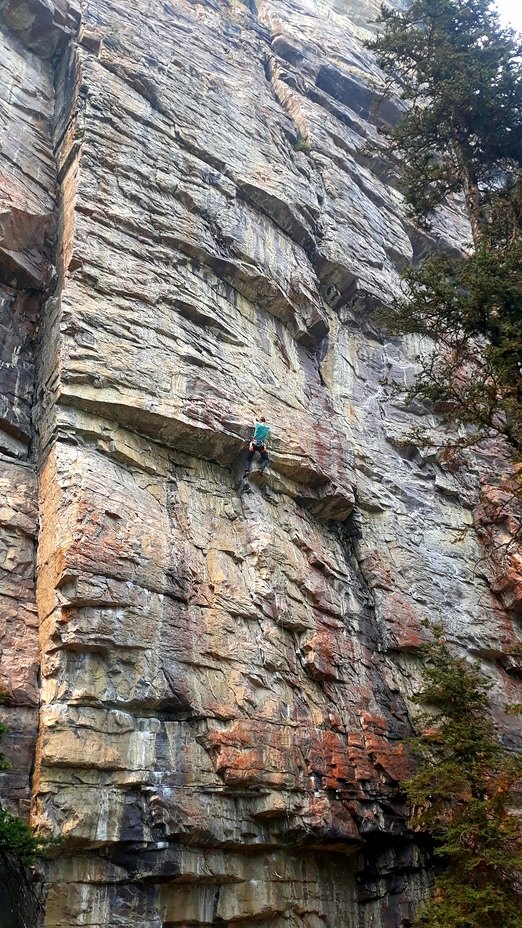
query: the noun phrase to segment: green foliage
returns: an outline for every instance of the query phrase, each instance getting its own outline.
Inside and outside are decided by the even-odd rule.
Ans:
[[[293,147],[294,151],[298,152],[302,152],[309,156],[310,152],[310,143],[308,139],[303,137],[299,135],[297,140]]]
[[[410,824],[414,829],[430,834],[436,841],[436,853],[447,866],[436,881],[434,895],[417,915],[416,925],[423,928],[497,928],[499,923],[505,928],[522,928],[522,825],[516,810],[516,799],[522,777],[522,757],[509,752],[499,739],[489,710],[488,685],[479,668],[453,656],[436,627],[437,641],[422,648],[424,689],[416,701],[431,708],[421,712],[415,721],[421,734],[411,739],[411,748],[416,761],[416,774],[403,785],[413,810]]]
[[[0,771],[9,769],[11,765],[5,758],[2,752],[0,752]],[[4,735],[8,730],[7,726],[4,723],[0,722],[0,743]],[[0,705],[2,705],[4,701],[6,694],[1,688],[0,690]]]
[[[36,856],[49,846],[49,840],[38,836],[33,829],[21,819],[0,808],[0,859],[14,859],[25,865],[33,862]],[[7,770],[12,766],[6,761],[4,755],[0,752],[0,770]],[[8,728],[4,723],[0,723],[0,743]],[[0,691],[0,706],[3,702],[6,694]]]
[[[522,461],[522,43],[512,30],[502,28],[490,0],[413,0],[405,13],[382,10],[383,33],[371,45],[392,82],[396,81],[409,108],[398,126],[385,130],[403,165],[403,190],[417,219],[428,222],[434,209],[453,193],[463,194],[473,237],[474,250],[460,259],[439,253],[431,256],[420,266],[405,272],[405,297],[381,313],[382,323],[395,334],[414,333],[426,337],[419,356],[420,374],[406,395],[429,403],[444,416],[445,423],[460,428],[460,438],[446,440],[449,451],[500,434],[508,441],[514,461]],[[509,488],[518,497],[522,496],[520,480]]]
[[[429,402],[458,433],[447,440],[448,451],[500,434],[507,442],[514,461],[522,461],[522,44],[511,30],[502,29],[490,0],[413,0],[404,13],[382,10],[383,33],[371,45],[408,107],[400,124],[385,131],[403,166],[402,187],[416,219],[426,224],[450,194],[462,194],[471,226],[473,250],[459,258],[438,252],[405,274],[406,296],[383,313],[382,320],[393,333],[421,335],[420,373],[406,396]],[[420,928],[522,928],[522,826],[515,804],[522,777],[522,760],[503,747],[490,715],[487,683],[478,669],[454,657],[441,637],[425,649],[424,690],[418,701],[431,707],[417,718],[420,733],[411,744],[417,763],[416,773],[404,786],[413,810],[411,827],[431,835],[444,867],[433,896],[416,918]],[[522,499],[522,485],[515,475],[509,489]]]
[[[430,403],[442,414],[447,425],[467,427],[460,444],[472,445],[497,433],[508,441],[515,461],[522,458],[522,183],[513,194],[509,204],[502,203],[473,253],[463,260],[440,252],[429,257],[420,267],[409,269],[404,275],[408,289],[408,297],[398,301],[381,315],[386,327],[394,333],[416,333],[427,337],[429,347],[422,358],[421,372],[408,392],[408,400],[416,399]]]
[[[0,771],[9,769],[11,765],[5,758],[4,754],[0,751]],[[0,742],[3,736],[8,730],[4,723],[0,722]],[[2,700],[0,695],[0,705]]]
[[[383,34],[370,44],[377,54],[379,64],[399,85],[402,99],[409,102],[409,108],[398,126],[387,131],[404,162],[403,183],[407,199],[419,218],[425,217],[451,193],[464,192],[474,234],[479,233],[484,217],[481,211],[487,191],[495,191],[517,173],[522,155],[522,44],[511,29],[502,29],[490,0],[414,0],[406,12],[382,9],[380,20],[385,27]]]
[[[12,815],[8,811],[0,810],[0,855],[6,852],[16,857],[24,864],[30,864],[34,862],[36,856],[48,846],[49,842],[35,834],[34,830],[20,818]]]
[[[11,765],[5,758],[4,754],[0,751],[0,771],[9,769]],[[0,722],[0,742],[2,741],[3,737],[8,730],[7,726],[4,723]],[[0,689],[0,705],[2,705],[4,701],[6,695],[5,691]]]

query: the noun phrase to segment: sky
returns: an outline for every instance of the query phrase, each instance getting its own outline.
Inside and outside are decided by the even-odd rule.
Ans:
[[[515,29],[522,33],[522,4],[521,0],[496,0],[496,5],[504,24],[510,25]]]

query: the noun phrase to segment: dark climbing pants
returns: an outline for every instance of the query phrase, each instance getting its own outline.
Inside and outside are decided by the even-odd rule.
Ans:
[[[247,456],[247,460],[246,469],[249,470],[251,465],[252,459],[257,451],[260,455],[264,465],[266,466],[269,460],[265,445],[263,443],[259,446],[252,442],[249,447],[249,450]]]

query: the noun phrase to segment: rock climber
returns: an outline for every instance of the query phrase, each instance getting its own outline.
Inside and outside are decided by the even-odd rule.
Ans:
[[[247,456],[246,470],[244,476],[249,477],[251,463],[256,451],[260,454],[262,460],[262,464],[260,469],[261,475],[269,463],[265,442],[271,429],[266,424],[265,416],[257,417],[253,420],[254,430],[254,435],[249,445],[249,450]]]

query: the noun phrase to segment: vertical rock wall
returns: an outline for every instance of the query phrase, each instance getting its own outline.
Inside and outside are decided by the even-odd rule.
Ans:
[[[0,793],[21,815],[28,816],[30,797],[29,774],[34,758],[37,725],[39,648],[35,582],[35,538],[37,530],[38,501],[37,454],[31,420],[35,383],[36,332],[51,261],[56,209],[56,176],[51,131],[54,109],[53,67],[29,50],[10,29],[0,29],[0,119],[0,384],[0,603],[1,685],[8,694],[0,715],[10,728],[6,741],[6,752],[14,764],[12,772],[0,776]]]
[[[6,628],[2,642],[2,677],[8,696],[14,766],[3,794],[27,801],[32,763],[33,821],[66,841],[45,869],[47,928],[111,928],[234,925],[280,928],[388,928],[406,924],[427,886],[426,852],[408,835],[397,785],[407,766],[402,741],[409,731],[408,701],[418,686],[417,648],[426,635],[423,619],[443,619],[453,643],[484,660],[497,708],[516,696],[519,667],[511,651],[521,635],[513,586],[493,585],[474,528],[480,461],[456,477],[406,439],[419,414],[384,399],[383,377],[411,378],[415,344],[382,341],[373,312],[397,290],[400,268],[436,243],[455,249],[467,234],[457,211],[441,213],[431,240],[409,226],[386,154],[369,154],[366,142],[376,138],[372,85],[380,76],[361,43],[373,6],[317,0],[170,0],[87,0],[81,3],[0,2],[7,80],[0,88],[7,143],[0,149],[2,324],[1,474],[6,498],[1,512]],[[264,411],[272,426],[270,475],[242,480],[251,417]],[[39,645],[36,638],[34,547],[37,503],[41,512],[37,554]],[[397,120],[401,106],[392,100],[377,118]]]

